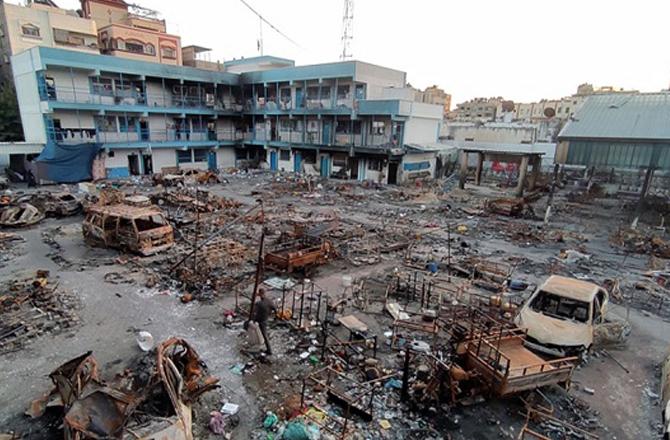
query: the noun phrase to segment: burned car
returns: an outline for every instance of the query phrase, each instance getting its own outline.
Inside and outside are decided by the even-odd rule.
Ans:
[[[25,195],[17,199],[16,203],[29,203],[45,213],[45,215],[59,217],[71,216],[76,214],[81,210],[82,204],[74,195],[68,192],[48,193],[50,192],[38,192]]]
[[[589,349],[594,342],[598,327],[605,324],[605,319],[609,298],[607,291],[598,285],[584,281],[555,275],[550,277],[541,285],[537,289],[523,306],[515,319],[515,323],[520,327],[526,329],[528,333],[527,345],[536,350],[550,354],[560,356],[567,354],[574,354]]]
[[[192,404],[203,394],[218,387],[218,379],[208,374],[207,367],[192,346],[182,339],[171,338],[158,345],[154,355],[138,363],[135,369],[129,368],[109,382],[103,380],[99,371],[99,365],[90,352],[69,361],[50,374],[54,389],[32,402],[26,414],[33,418],[42,417],[49,408],[62,407],[62,426],[65,440],[99,439],[148,440],[155,439],[192,440],[194,436],[192,430]]]
[[[45,218],[45,213],[31,204],[27,203],[21,203],[16,206],[5,207],[0,213],[0,226],[9,227],[21,227],[30,226],[38,223]]]
[[[87,243],[96,246],[101,246],[126,250],[148,256],[160,252],[174,245],[174,236],[173,229],[160,209],[154,206],[144,207],[138,207],[125,204],[114,204],[116,205],[101,206],[95,205],[88,208],[82,227],[84,237]]]

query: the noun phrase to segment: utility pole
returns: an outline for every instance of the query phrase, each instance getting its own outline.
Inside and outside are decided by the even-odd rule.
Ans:
[[[342,35],[341,39],[342,43],[342,52],[340,56],[340,61],[345,61],[352,57],[351,48],[351,42],[353,39],[354,0],[344,0],[343,16]]]

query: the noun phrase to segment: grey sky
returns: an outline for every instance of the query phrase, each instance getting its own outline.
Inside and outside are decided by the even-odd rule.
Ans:
[[[654,91],[667,88],[670,83],[670,55],[665,49],[670,4],[669,0],[566,0],[558,1],[530,0],[413,0],[355,0],[354,38],[352,48],[353,58],[407,71],[409,83],[421,87],[436,84],[453,94],[454,103],[477,96],[501,96],[518,101],[556,98],[573,93],[581,82]],[[186,1],[129,0],[160,11],[168,22],[169,32],[180,33],[184,45],[197,44],[214,48],[213,59],[228,59],[259,55],[255,45],[259,32],[259,20],[238,0],[190,0]],[[300,64],[336,61],[341,51],[342,0],[246,0],[271,22],[302,46],[297,48],[267,27],[263,27],[265,53],[294,59]],[[61,7],[79,8],[79,0],[55,0]]]

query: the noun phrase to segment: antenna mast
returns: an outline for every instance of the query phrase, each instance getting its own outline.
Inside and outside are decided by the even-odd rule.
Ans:
[[[342,52],[340,56],[340,60],[344,61],[352,57],[351,48],[351,42],[353,39],[354,0],[344,0],[343,24],[342,27]]]

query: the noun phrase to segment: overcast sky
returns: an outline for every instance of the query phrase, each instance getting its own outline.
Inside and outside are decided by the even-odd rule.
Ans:
[[[353,58],[406,71],[411,85],[423,87],[436,84],[453,95],[453,104],[477,96],[500,96],[520,102],[559,97],[574,93],[578,84],[585,82],[651,91],[668,88],[670,81],[670,54],[667,22],[670,15],[670,0],[561,0],[557,1],[529,0],[412,0],[355,0]],[[295,46],[264,25],[264,53],[294,59],[298,65],[337,61],[341,52],[343,0],[246,0],[267,19],[299,44]],[[213,59],[225,60],[258,55],[256,44],[259,34],[259,20],[238,0],[135,0],[140,4],[160,11],[168,23],[168,31],[182,35],[182,45],[196,44],[213,48]],[[79,8],[79,0],[55,0],[61,7]]]

